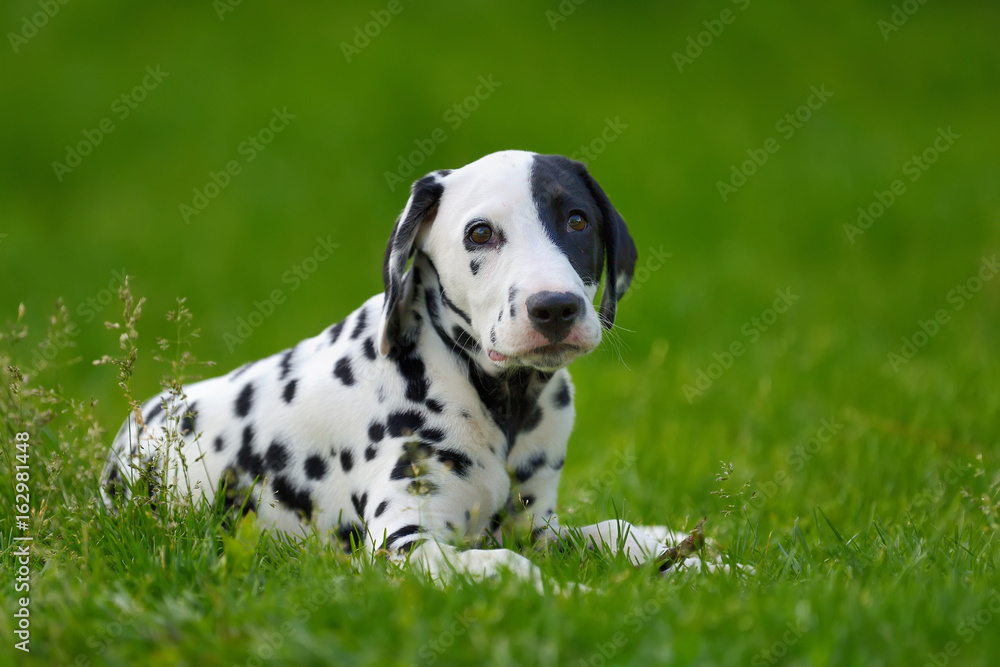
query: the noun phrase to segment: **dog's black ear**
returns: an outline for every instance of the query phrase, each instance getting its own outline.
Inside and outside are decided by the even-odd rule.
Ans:
[[[399,333],[401,309],[408,303],[412,289],[409,281],[403,278],[409,258],[415,253],[418,233],[433,221],[444,189],[441,179],[448,172],[440,171],[431,173],[413,183],[409,199],[395,225],[386,248],[383,266],[385,293],[379,328],[379,350],[383,356],[389,355]]]
[[[579,173],[584,180],[602,215],[601,237],[605,248],[606,277],[599,312],[602,325],[607,329],[611,328],[615,319],[617,304],[627,289],[632,279],[637,256],[636,247],[623,219],[614,207],[601,187],[588,172],[583,164],[577,163]]]

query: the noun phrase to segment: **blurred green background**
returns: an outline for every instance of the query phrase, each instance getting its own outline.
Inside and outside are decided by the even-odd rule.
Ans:
[[[368,4],[68,3],[43,22],[36,2],[8,2],[2,13],[8,43],[0,76],[0,206],[0,312],[11,319],[22,301],[37,336],[57,297],[64,298],[81,329],[64,358],[82,358],[49,377],[81,396],[93,395],[112,430],[124,411],[109,372],[88,362],[117,346],[100,323],[121,313],[112,296],[122,269],[133,277],[134,291],[147,299],[140,330],[148,348],[171,328],[162,316],[184,295],[203,333],[194,353],[226,370],[281,349],[337,320],[380,288],[383,246],[412,179],[429,170],[460,165],[507,147],[584,157],[632,229],[645,273],[619,311],[624,347],[607,349],[575,365],[584,410],[610,406],[627,412],[592,422],[608,438],[630,422],[637,377],[647,392],[641,403],[667,419],[722,422],[718,458],[731,457],[742,406],[766,406],[765,421],[798,410],[804,418],[876,398],[903,407],[915,390],[943,400],[979,440],[995,437],[997,394],[970,387],[968,375],[995,369],[1000,281],[991,282],[898,374],[888,368],[887,355],[946,303],[946,294],[1000,248],[997,104],[1000,56],[994,45],[1000,10],[994,2],[907,4],[911,17],[887,2],[849,2],[828,6],[789,2],[607,3],[432,3]],[[735,340],[748,350],[707,392],[689,403],[683,389]],[[853,244],[844,229],[898,178],[907,189]],[[752,345],[741,329],[789,287],[799,301]],[[725,201],[718,186],[770,138],[780,147]],[[204,209],[186,220],[180,209],[234,159],[240,170]],[[960,137],[914,182],[902,169],[949,128]],[[277,289],[284,302],[239,345],[225,338]],[[54,167],[106,120],[115,127],[67,174]],[[250,162],[245,142],[268,125],[276,108],[294,116]],[[421,144],[435,150],[393,191],[386,179]],[[832,93],[792,134],[782,119],[809,101],[814,88]],[[314,253],[319,237],[340,246],[299,281],[288,274]],[[136,394],[151,395],[163,370],[140,356]],[[668,433],[644,433],[641,446],[671,446]],[[500,84],[485,96],[479,77]],[[655,253],[670,253],[669,260],[647,264]],[[942,369],[931,382],[918,369]],[[454,104],[478,107],[458,117]],[[24,20],[45,23],[33,34]],[[907,21],[889,33],[886,21]]]

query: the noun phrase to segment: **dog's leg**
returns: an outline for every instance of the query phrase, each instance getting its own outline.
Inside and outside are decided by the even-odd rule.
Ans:
[[[461,549],[429,539],[416,546],[410,554],[409,562],[437,582],[444,583],[456,575],[477,579],[495,578],[505,569],[522,579],[531,581],[540,594],[551,592],[562,593],[563,589],[550,580],[546,581],[538,567],[531,563],[527,558],[507,549]],[[576,584],[570,584],[568,588],[585,588]]]

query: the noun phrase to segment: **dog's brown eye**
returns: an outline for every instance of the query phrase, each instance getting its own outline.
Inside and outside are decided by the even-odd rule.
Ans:
[[[477,245],[484,245],[490,242],[493,237],[493,230],[487,225],[484,224],[475,226],[469,233],[467,238]]]
[[[588,221],[579,214],[573,214],[568,218],[567,227],[572,230],[579,232],[583,231],[588,227]]]

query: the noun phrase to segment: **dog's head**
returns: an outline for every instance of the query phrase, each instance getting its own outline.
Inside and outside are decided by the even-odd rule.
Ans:
[[[386,250],[383,274],[386,291],[381,323],[380,352],[390,354],[400,330],[400,316],[412,297],[413,285],[403,278],[408,259],[416,252],[424,253],[434,266],[444,295],[442,308],[457,314],[457,324],[443,332],[454,338],[463,338],[482,367],[500,370],[524,366],[545,370],[557,369],[599,345],[602,325],[609,329],[614,322],[617,303],[631,280],[636,259],[636,249],[623,220],[582,164],[561,156],[509,151],[490,154],[458,170],[433,172],[413,183],[411,196],[394,229]],[[607,274],[599,311],[592,307],[605,269]]]

